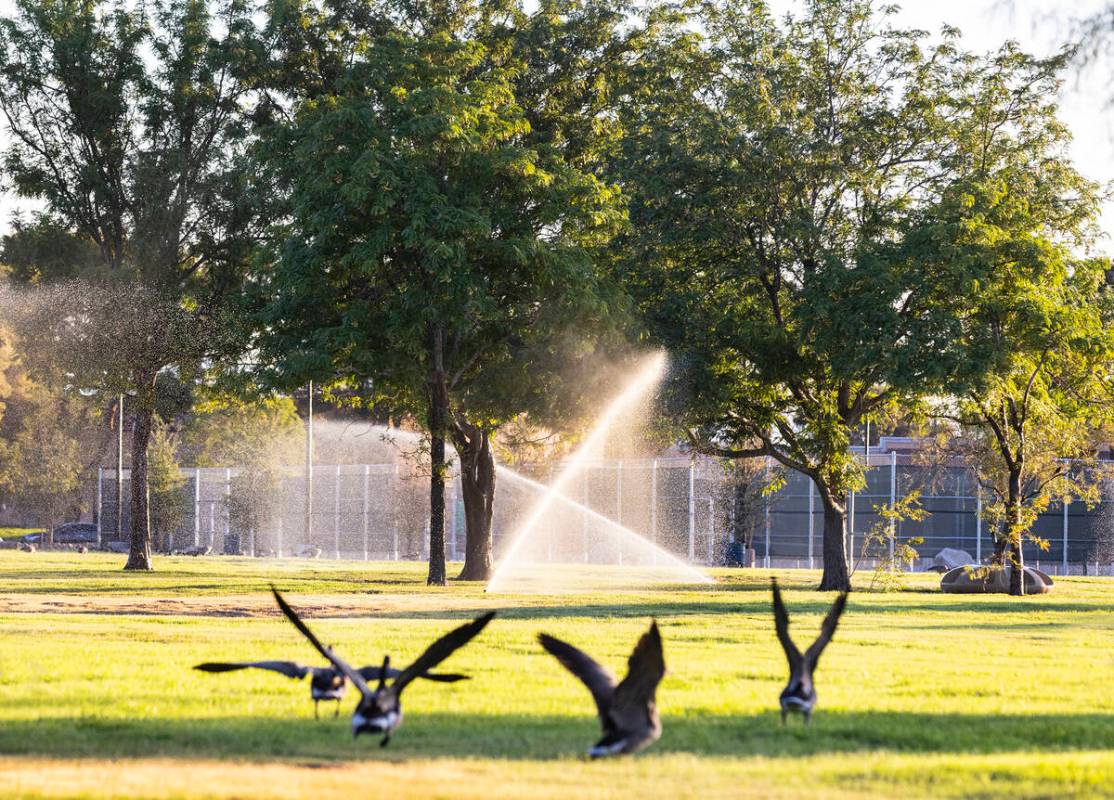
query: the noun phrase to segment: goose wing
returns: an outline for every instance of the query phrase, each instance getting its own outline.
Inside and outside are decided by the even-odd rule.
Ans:
[[[363,696],[370,696],[372,693],[362,675],[336,654],[331,647],[324,646],[287,603],[278,591],[272,586],[272,591],[277,603],[285,616],[310,642],[313,646],[355,685]]]
[[[647,709],[654,700],[657,688],[665,674],[665,667],[661,637],[657,624],[653,621],[648,631],[642,635],[628,660],[628,673],[615,690],[610,715],[622,730],[630,730],[647,722]]]
[[[359,667],[357,671],[367,682],[378,681],[381,677],[396,678],[402,671],[388,666],[385,671],[381,666],[374,665]]]
[[[426,672],[446,659],[454,652],[479,634],[496,614],[492,611],[454,629],[441,637],[432,644],[411,664],[396,677],[391,686],[396,695],[401,693],[405,686],[417,677],[424,677]]]
[[[195,665],[194,669],[208,672],[219,673],[251,668],[255,668],[274,671],[293,679],[301,679],[311,672],[313,668],[288,661],[261,661],[257,662],[208,662]]]
[[[449,673],[434,673],[428,672],[418,677],[422,679],[438,682],[451,683],[471,679],[468,675]],[[379,680],[384,671],[381,666],[361,666],[357,671],[369,682]],[[389,679],[396,678],[402,671],[388,666],[385,677]]]
[[[570,672],[580,680],[589,690],[595,702],[600,719],[606,721],[616,688],[616,680],[608,670],[581,650],[565,642],[543,633],[538,636],[538,640],[544,649],[552,655]]]
[[[788,634],[789,622],[788,613],[783,601],[776,579],[771,577],[771,582],[773,598],[773,606],[777,636],[785,653],[791,673],[795,674],[800,668],[802,661],[802,655]]]
[[[832,605],[821,626],[821,633],[804,654],[804,659],[810,670],[814,670],[821,654],[833,636],[846,605],[847,593],[842,591]]]

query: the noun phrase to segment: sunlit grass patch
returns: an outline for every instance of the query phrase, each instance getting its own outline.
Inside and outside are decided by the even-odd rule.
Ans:
[[[776,702],[786,671],[769,612],[768,571],[716,570],[713,586],[635,585],[619,574],[611,591],[487,595],[477,583],[425,588],[423,565],[406,563],[294,562],[223,558],[158,558],[153,574],[123,574],[118,555],[4,552],[0,554],[0,797],[317,797],[321,796],[462,797],[1005,797],[1114,796],[1114,629],[1114,584],[1100,579],[1061,580],[1052,594],[1024,599],[940,595],[933,575],[911,577],[909,591],[888,594],[856,593],[818,672],[819,707],[811,727],[779,725]],[[459,685],[417,683],[407,690],[405,724],[386,750],[348,733],[349,698],[340,717],[314,720],[307,685],[270,673],[204,674],[189,668],[204,660],[283,658],[318,664],[319,658],[272,606],[270,583],[280,586],[320,635],[354,662],[409,661],[435,636],[484,608],[499,609],[496,622],[444,666],[473,676]],[[661,624],[669,670],[658,697],[665,728],[661,741],[636,758],[599,765],[579,758],[598,733],[590,697],[534,640],[543,630],[574,642],[621,674],[626,656],[652,616]],[[815,572],[778,571],[799,640],[811,639],[832,597],[811,592]]]

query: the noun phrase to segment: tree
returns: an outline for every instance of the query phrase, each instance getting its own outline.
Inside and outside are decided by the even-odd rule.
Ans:
[[[53,528],[69,513],[80,506],[81,480],[87,470],[82,457],[82,433],[94,424],[95,412],[88,402],[32,378],[25,368],[10,330],[0,326],[0,494],[14,504],[32,509],[46,529],[48,539],[52,538]]]
[[[430,438],[430,583],[444,583],[445,440],[452,439],[460,458],[469,541],[463,578],[485,579],[490,569],[490,524],[495,482],[490,435],[502,422],[526,410],[553,408],[561,386],[557,377],[594,347],[584,333],[600,327],[613,307],[592,255],[622,220],[615,191],[564,158],[559,147],[536,140],[515,94],[519,65],[496,21],[515,18],[515,7],[498,1],[409,11],[396,19],[387,6],[363,6],[365,44],[323,83],[316,74],[297,88],[293,118],[271,130],[259,154],[286,214],[273,264],[258,280],[263,298],[261,354],[292,384],[310,378],[321,383],[350,382],[366,391],[368,401],[423,415]],[[348,27],[334,38],[347,43],[356,34]],[[322,56],[316,62],[336,64],[339,60]]]
[[[991,109],[979,131],[972,131],[964,157],[970,164],[968,177],[951,188],[922,231],[926,239],[946,243],[925,266],[957,277],[969,290],[961,293],[963,306],[952,310],[946,360],[954,366],[948,382],[950,396],[938,413],[959,426],[961,437],[955,447],[974,465],[980,484],[990,495],[989,514],[998,525],[997,562],[1012,565],[1010,594],[1023,595],[1023,545],[1029,533],[1035,519],[1052,501],[1097,500],[1102,472],[1094,468],[1098,432],[1114,420],[1110,399],[1114,367],[1114,328],[1110,326],[1113,292],[1106,280],[1110,262],[1088,256],[1099,208],[1097,189],[1058,155],[1068,138],[1048,100],[1055,90],[1060,61],[1040,62],[1006,50],[1000,63],[1020,65],[1014,76],[1002,69],[983,75],[981,92],[1009,96],[1009,103]],[[1019,74],[1027,78],[1019,84],[1009,79]]]
[[[64,226],[45,217],[39,217],[28,224],[19,218],[12,220],[12,231],[0,238],[0,262],[8,266],[12,280],[19,284],[35,285],[42,282],[87,277],[103,270],[103,263],[97,247],[91,242],[69,232]]]
[[[13,16],[0,20],[0,108],[12,138],[2,157],[3,174],[19,195],[43,202],[50,224],[96,247],[104,274],[137,284],[137,296],[152,294],[200,317],[209,316],[235,282],[251,239],[252,209],[242,201],[243,176],[236,162],[244,147],[256,40],[249,7],[238,0],[210,4],[199,0],[171,0],[107,8],[92,2],[18,0]],[[162,339],[148,354],[112,377],[114,386],[135,392],[136,425],[133,439],[132,546],[125,569],[150,569],[150,533],[147,509],[147,450],[155,416],[153,386],[159,372],[193,356],[195,341],[177,349]]]
[[[899,404],[911,404],[940,383],[946,367],[934,358],[943,318],[926,313],[942,301],[941,287],[899,246],[952,179],[956,126],[969,111],[965,103],[973,57],[957,49],[951,30],[932,49],[921,44],[921,33],[893,30],[869,2],[812,1],[801,14],[777,24],[763,2],[710,3],[701,6],[700,24],[659,11],[652,19],[653,41],[632,68],[622,112],[625,134],[612,174],[631,199],[631,234],[621,239],[623,281],[635,298],[653,335],[672,352],[673,374],[667,392],[671,415],[700,452],[731,458],[770,457],[814,480],[824,510],[822,590],[848,590],[846,522],[848,492],[863,484],[862,469],[847,448],[862,424]]]
[[[131,545],[128,569],[141,569],[150,562],[151,546],[148,473],[150,440],[158,420],[156,412],[160,399],[160,372],[169,365],[187,379],[200,371],[202,359],[220,345],[227,329],[221,317],[202,316],[184,307],[176,296],[132,282],[91,283],[71,280],[23,292],[10,309],[9,318],[20,339],[24,362],[32,376],[63,376],[69,393],[93,393],[105,399],[127,393],[133,416],[131,464]]]
[[[165,422],[157,418],[151,437],[149,448],[150,523],[152,532],[152,546],[157,550],[168,553],[172,551],[174,534],[181,529],[188,515],[189,500],[183,490],[186,482],[182,476],[180,464],[177,457],[175,437]]]
[[[770,470],[764,460],[750,459],[724,462],[724,497],[719,501],[728,504],[731,538],[742,546],[744,559],[754,550],[756,534],[766,517],[770,504],[770,494],[776,491],[784,482],[784,477],[774,470]],[[753,566],[748,561],[744,566]]]

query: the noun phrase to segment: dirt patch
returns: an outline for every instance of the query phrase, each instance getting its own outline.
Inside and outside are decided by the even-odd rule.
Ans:
[[[192,616],[229,618],[252,617],[280,617],[272,595],[266,593],[229,596],[171,597],[123,595],[88,595],[44,596],[0,592],[0,614],[102,614],[148,616]],[[390,616],[401,613],[407,616],[440,615],[447,611],[478,611],[492,608],[492,603],[483,598],[455,597],[442,594],[424,598],[416,594],[394,595],[375,594],[314,595],[287,595],[292,605],[306,618],[359,617]]]

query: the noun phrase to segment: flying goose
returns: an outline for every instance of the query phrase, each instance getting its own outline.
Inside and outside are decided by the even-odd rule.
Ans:
[[[323,700],[337,702],[334,717],[339,714],[340,703],[346,693],[347,681],[343,673],[331,667],[315,667],[302,665],[291,661],[260,661],[256,662],[208,662],[196,665],[193,669],[216,673],[227,672],[250,668],[254,668],[274,671],[293,679],[302,679],[310,675],[310,690],[314,705],[315,719],[319,716],[318,710],[319,702]],[[468,679],[467,675],[428,673],[419,677],[424,679],[441,682],[454,682]],[[381,672],[381,666],[364,666],[357,670],[366,681],[378,680]],[[396,677],[400,671],[391,669],[387,677]]]
[[[562,641],[543,633],[538,638],[543,648],[586,685],[595,701],[603,732],[602,738],[587,751],[590,758],[636,752],[660,738],[662,728],[655,701],[656,690],[665,672],[660,633],[655,620],[638,642],[628,660],[628,673],[619,684],[608,670],[582,651]]]
[[[454,629],[434,642],[411,664],[401,672],[390,669],[390,656],[385,656],[378,674],[378,686],[372,690],[361,672],[352,667],[335,653],[331,647],[324,647],[277,590],[272,587],[272,591],[282,612],[322,655],[357,688],[361,696],[351,720],[353,739],[364,733],[383,733],[380,746],[385,747],[389,742],[391,734],[402,722],[400,695],[408,684],[439,664],[481,632],[495,615],[493,610],[466,624]],[[386,680],[393,675],[394,681],[388,686]]]
[[[832,638],[846,604],[847,592],[841,592],[832,605],[822,624],[820,634],[811,646],[802,655],[790,637],[788,630],[789,624],[788,613],[782,599],[776,578],[771,578],[773,597],[773,605],[777,635],[787,658],[790,671],[789,681],[780,696],[781,720],[784,725],[789,712],[803,713],[804,724],[808,724],[817,699],[813,677],[820,655]]]

